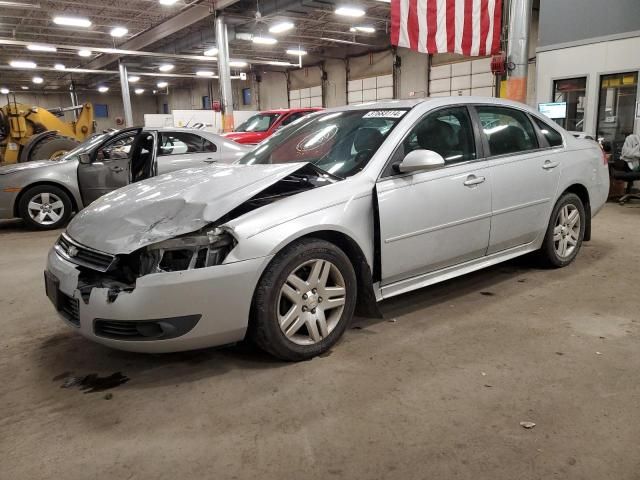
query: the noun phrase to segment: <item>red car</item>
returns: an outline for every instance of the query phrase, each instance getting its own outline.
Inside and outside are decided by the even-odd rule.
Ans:
[[[270,136],[277,130],[310,113],[321,110],[323,108],[297,108],[293,109],[281,109],[265,111],[259,113],[251,117],[240,125],[232,132],[224,134],[225,137],[242,144],[257,144]]]

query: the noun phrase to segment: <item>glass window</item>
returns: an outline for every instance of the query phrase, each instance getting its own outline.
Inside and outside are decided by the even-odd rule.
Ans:
[[[177,155],[189,153],[216,152],[216,146],[211,142],[198,135],[184,132],[173,132],[171,133],[162,133],[161,138],[159,154],[162,155]]]
[[[567,106],[566,118],[562,119],[554,119],[554,121],[564,128],[570,131],[584,131],[584,113],[586,101],[586,87],[587,77],[578,77],[580,78],[566,79],[554,81],[554,102],[565,102]]]
[[[296,112],[291,114],[286,118],[282,121],[281,126],[285,126],[308,114],[312,112],[310,112],[304,111],[306,112]]]
[[[551,147],[562,146],[563,144],[563,138],[561,134],[541,120],[535,117],[532,117],[538,126]]]
[[[281,115],[280,113],[261,113],[255,115],[251,117],[240,125],[234,130],[237,132],[264,132],[268,130]]]
[[[617,158],[626,137],[633,133],[636,107],[636,97],[638,81],[638,72],[602,76],[600,82],[600,90],[598,108],[597,137],[603,139],[610,147]]]
[[[132,145],[139,131],[133,131],[123,135],[119,136],[111,140],[97,150],[96,155],[96,161],[104,161],[128,158],[131,152]]]
[[[387,110],[383,109],[370,110],[365,109],[358,110],[324,113],[303,118],[300,122],[278,131],[239,161],[244,164],[287,163],[294,162],[309,162],[329,173],[342,178],[353,175],[363,169],[382,144],[389,133],[406,113],[406,109]]]
[[[476,159],[476,151],[472,123],[466,106],[440,110],[422,118],[405,139],[402,146],[403,150],[402,158],[411,151],[419,149],[430,150],[439,153],[444,159],[446,164],[452,164]]]
[[[526,113],[515,109],[505,107],[485,106],[478,106],[477,109],[481,124],[482,129],[487,139],[491,156],[510,154],[533,150],[538,148],[538,144],[535,132],[531,123]]]

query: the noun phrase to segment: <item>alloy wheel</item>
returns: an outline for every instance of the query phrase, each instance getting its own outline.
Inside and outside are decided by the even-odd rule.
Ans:
[[[33,221],[41,225],[52,225],[58,222],[64,216],[65,210],[63,201],[56,195],[52,193],[43,192],[37,194],[30,199],[27,208],[29,215]]]
[[[331,334],[340,321],[345,307],[346,295],[345,281],[339,269],[330,261],[319,259],[314,259],[301,264],[289,274],[280,291],[277,308],[279,325],[282,331],[289,340],[299,345],[311,345],[321,341]]]
[[[557,216],[553,234],[554,249],[559,258],[565,259],[571,256],[577,247],[579,242],[581,226],[580,212],[576,206],[572,204],[566,204],[560,210]]]

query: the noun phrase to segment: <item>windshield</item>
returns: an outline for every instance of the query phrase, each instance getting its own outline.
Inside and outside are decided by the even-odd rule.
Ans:
[[[107,138],[111,134],[99,134],[92,137],[84,142],[74,149],[70,151],[60,158],[60,161],[70,160],[75,158],[79,155],[83,153],[88,153],[93,147]]]
[[[313,114],[281,130],[261,144],[258,148],[244,156],[239,163],[250,164],[309,162],[330,174],[343,178],[353,175],[363,169],[381,145],[389,133],[409,110],[403,109],[380,109],[370,110],[359,110]]]
[[[240,125],[234,130],[237,132],[264,132],[268,130],[273,124],[281,115],[280,113],[262,113],[254,115]]]

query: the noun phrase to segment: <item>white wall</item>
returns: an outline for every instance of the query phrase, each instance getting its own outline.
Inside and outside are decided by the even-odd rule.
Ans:
[[[587,88],[585,112],[585,131],[591,133],[596,131],[600,75],[614,73],[632,72],[640,70],[640,37],[611,41],[537,53],[537,85],[536,104],[553,101],[553,80],[565,78],[587,77]],[[636,117],[635,131],[640,134],[640,122]]]
[[[324,69],[327,75],[327,79],[324,83],[325,105],[328,108],[346,105],[347,101],[347,76],[345,66],[345,61],[340,59],[339,59],[325,61]]]
[[[398,79],[399,84],[397,90],[399,98],[403,99],[414,98],[422,98],[427,96],[429,75],[429,55],[424,53],[418,52],[405,48],[399,48],[397,53],[401,60],[401,65],[399,70]]]
[[[259,84],[259,108],[256,104],[255,109],[265,110],[283,108],[288,108],[287,78],[285,72],[266,71],[261,73],[261,81]]]

